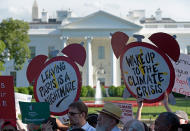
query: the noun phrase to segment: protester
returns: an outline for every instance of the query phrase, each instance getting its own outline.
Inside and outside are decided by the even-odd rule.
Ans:
[[[179,110],[174,113],[178,116],[178,117],[180,121],[180,124],[187,124],[188,122],[188,116],[186,112]]]
[[[86,131],[95,131],[95,128],[90,125],[89,124],[86,120],[88,112],[88,108],[87,107],[83,102],[79,101],[75,102],[74,102],[69,105],[69,109],[68,114],[70,122],[71,125],[70,130],[77,128],[81,128],[85,130]]]
[[[10,121],[6,121],[6,123],[5,121],[1,127],[1,130],[4,131],[17,131],[16,125],[12,124]]]
[[[178,119],[177,115],[173,114],[175,113],[168,112],[165,112],[161,113],[155,121],[154,130],[157,131],[178,131],[178,129],[180,125],[179,119]]]
[[[138,107],[136,115],[136,119],[139,120],[141,120],[141,114],[143,106],[143,100],[145,99],[141,98],[137,98],[137,103]]]
[[[97,122],[98,114],[92,113],[93,114],[89,114],[87,117],[87,122],[92,126],[95,128],[96,128]]]
[[[112,103],[106,103],[101,111],[98,111],[99,113],[96,129],[98,131],[120,131],[120,130],[117,126],[118,122],[119,123],[122,112],[120,108],[114,104]]]
[[[177,115],[180,122],[180,124],[187,124],[188,122],[188,116],[186,112],[179,110],[174,113]],[[166,92],[163,100],[163,104],[164,106],[168,112],[172,112],[172,111],[168,104],[168,95]]]
[[[26,131],[26,127],[22,122],[21,120],[17,118],[16,121],[16,125],[18,130],[21,131]]]
[[[64,125],[60,120],[55,117],[56,116],[51,115],[51,117],[49,117],[48,121],[52,122],[51,123],[52,127],[53,130],[57,129],[65,131],[64,130],[66,131],[68,128],[68,126]]]
[[[129,131],[133,129],[133,130],[142,131],[151,131],[151,127],[150,129],[146,124],[146,123],[140,121],[141,119],[141,114],[143,106],[143,103],[144,99],[142,98],[137,98],[137,103],[138,107],[135,119],[128,122],[124,125],[124,129],[122,130],[126,131],[130,130]]]
[[[144,125],[141,121],[134,119],[129,121],[124,125],[123,131],[145,131],[145,129]]]
[[[48,121],[48,122],[41,125],[41,131],[57,131],[57,127],[54,126],[56,125],[53,125],[51,121]]]

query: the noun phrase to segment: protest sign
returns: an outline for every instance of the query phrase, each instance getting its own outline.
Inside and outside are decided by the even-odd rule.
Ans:
[[[115,104],[120,107],[120,108],[122,111],[121,120],[123,123],[124,124],[128,121],[133,119],[133,115],[132,104],[122,103],[113,103]]]
[[[68,108],[71,103],[78,100],[80,95],[81,85],[82,85],[81,80],[81,75],[79,70],[77,64],[84,66],[84,65],[86,58],[86,53],[85,49],[82,45],[75,43],[74,43],[67,46],[61,51],[64,55],[65,56],[57,56],[47,61],[47,56],[43,55],[39,55],[32,59],[32,60],[28,66],[26,74],[28,80],[31,84],[35,83],[34,86],[34,96],[37,102],[48,102],[50,105],[50,110],[51,114],[59,116],[66,114],[68,112]]]
[[[178,61],[176,62],[172,62],[173,66],[174,66],[176,78],[175,79],[174,87],[172,91],[178,93],[188,96],[190,96],[190,56],[185,54],[180,54],[180,57]]]
[[[174,82],[174,80],[175,76],[173,67],[169,59],[164,53],[154,46],[147,43],[140,42],[142,43],[133,43],[126,46],[124,55],[121,58],[121,68],[123,77],[126,85],[130,93],[137,98],[138,97],[142,97],[145,101],[146,102],[155,102],[161,100],[165,91],[171,92]]]
[[[26,124],[32,123],[36,124],[40,124],[46,122],[50,115],[49,104],[50,103],[44,102],[19,102],[20,107],[22,116],[22,122]]]
[[[151,35],[148,39],[153,43],[151,44],[141,41],[145,37],[141,35],[134,35],[139,41],[126,44],[129,40],[129,36],[122,32],[115,32],[112,36],[111,43],[114,54],[118,59],[120,56],[120,66],[125,84],[130,94],[137,98],[143,98],[145,102],[151,103],[159,101],[164,98],[164,93],[166,92],[169,94],[172,90],[174,83],[175,78],[175,74],[173,66],[168,56],[175,61],[179,60],[180,50],[178,43],[175,38],[168,34],[161,32],[155,33]],[[169,47],[172,50],[168,50]]]
[[[46,64],[38,76],[34,87],[34,96],[37,101],[42,102],[48,102],[50,105],[50,111],[55,115],[61,115],[65,114],[66,111],[71,103],[77,99],[78,101],[81,86],[79,70],[77,66],[71,61],[68,58],[64,57],[55,57],[46,63]]]
[[[14,92],[13,77],[11,76],[0,76],[0,113],[1,111],[0,115],[0,119],[4,119],[4,120],[13,122],[13,124],[16,123],[16,114],[15,107]]]
[[[20,114],[20,112],[19,101],[26,102],[31,102],[32,96],[32,95],[23,94],[21,93],[16,93],[15,91],[15,102],[16,108],[16,112]]]

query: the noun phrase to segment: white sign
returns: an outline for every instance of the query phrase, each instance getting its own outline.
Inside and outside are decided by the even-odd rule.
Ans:
[[[133,118],[132,104],[122,103],[113,103],[118,106],[119,106],[122,111],[121,121],[124,123],[122,124],[124,124],[130,120],[134,119]]]
[[[124,54],[121,59],[121,68],[123,77],[126,85],[129,91],[133,96],[142,98],[147,102],[155,102],[161,100],[165,91],[171,92],[174,82],[174,70],[171,63],[166,55],[157,48],[156,47],[149,44],[144,43],[138,44],[130,44],[126,46],[126,49]]]
[[[66,113],[68,109],[68,106],[79,97],[80,88],[79,77],[79,73],[78,69],[74,63],[70,63],[69,60],[67,62],[67,58],[63,57],[56,57],[47,62],[47,63],[42,70],[37,78],[34,88],[34,96],[37,101],[42,102],[48,102],[50,105],[50,109],[51,113],[54,113],[54,115],[62,115]]]
[[[172,62],[173,66],[174,66],[176,78],[175,79],[175,83],[172,91],[178,93],[188,96],[190,96],[190,57],[189,55],[181,54],[180,55],[179,60],[176,62]]]
[[[19,115],[20,114],[20,110],[19,101],[26,102],[31,102],[32,98],[32,95],[30,95],[19,93],[15,93],[15,101],[16,111]]]

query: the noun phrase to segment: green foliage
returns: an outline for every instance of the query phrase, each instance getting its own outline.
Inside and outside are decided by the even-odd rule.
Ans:
[[[33,90],[33,86],[29,86],[28,89],[29,95],[33,95],[34,91]]]
[[[94,97],[95,95],[95,89],[90,87],[91,86],[87,86],[88,91],[87,96],[88,97]]]
[[[110,88],[109,86],[108,92],[111,97],[115,96],[115,88],[116,87],[112,86]]]
[[[30,25],[26,22],[19,20],[14,20],[11,18],[4,20],[0,23],[0,61],[3,63],[0,63],[0,70],[3,70],[2,65],[3,64],[5,63],[5,59],[8,58],[13,59],[14,61],[14,66],[15,70],[19,70],[22,69],[24,63],[30,56],[30,52],[28,47],[28,43],[30,42],[28,34],[29,26]]]
[[[175,96],[173,97],[185,97],[185,95],[173,92],[171,93]]]
[[[29,94],[29,92],[28,88],[24,87],[18,87],[18,92],[21,93],[25,94]]]
[[[14,87],[14,91],[18,93],[19,91],[17,87]]]
[[[115,88],[117,98],[118,97],[122,97],[123,96],[124,88],[126,87],[120,86]]]
[[[95,95],[95,89],[90,87],[91,86],[82,86],[81,90],[80,97],[94,97]]]
[[[104,87],[105,86],[101,86],[102,96],[105,97],[106,97],[106,91]]]
[[[86,86],[82,86],[81,89],[80,97],[86,97],[87,96],[88,90]]]

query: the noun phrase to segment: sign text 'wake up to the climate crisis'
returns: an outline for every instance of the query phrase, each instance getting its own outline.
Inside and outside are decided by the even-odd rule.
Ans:
[[[154,51],[148,50],[147,51],[145,47],[144,49],[146,50],[140,49],[138,49],[138,53],[136,50],[136,52],[132,51],[134,53],[127,53],[129,54],[125,55],[124,60],[126,68],[126,70],[124,70],[125,78],[126,82],[127,82],[129,87],[137,96],[142,97],[151,97],[157,94],[161,94],[166,90],[164,89],[163,88],[163,82],[164,82],[167,75],[168,75],[167,66],[165,62],[162,62],[161,58],[162,59],[163,59],[159,54]],[[164,68],[160,68],[161,66],[165,66]]]

